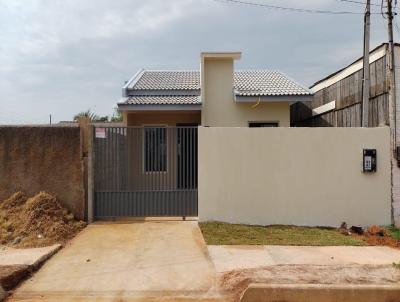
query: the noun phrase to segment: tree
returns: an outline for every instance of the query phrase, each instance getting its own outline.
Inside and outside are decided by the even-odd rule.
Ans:
[[[87,117],[92,122],[122,122],[123,118],[122,114],[116,110],[118,109],[116,108],[115,107],[113,115],[110,117],[106,115],[104,116],[100,116],[96,114],[89,109],[86,111],[81,112],[75,115],[73,119],[75,121],[79,121],[77,120],[81,117]]]
[[[118,111],[116,107],[114,110],[114,112],[111,118],[110,119],[111,122],[121,122],[123,121],[123,117],[121,113],[119,112]]]
[[[78,121],[80,117],[85,117],[89,118],[89,120],[93,122],[98,121],[99,121],[100,117],[93,112],[89,109],[86,111],[84,111],[80,112],[73,117],[74,122],[75,121]],[[108,121],[108,116],[107,119]]]

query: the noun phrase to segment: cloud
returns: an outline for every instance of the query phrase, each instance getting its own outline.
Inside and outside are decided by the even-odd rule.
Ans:
[[[123,81],[129,79],[139,68],[198,69],[200,52],[210,50],[234,50],[243,52],[243,58],[237,64],[237,68],[268,68],[279,69],[307,85],[349,63],[362,53],[362,15],[343,16],[291,13],[219,2],[211,0],[84,0],[0,0],[0,104],[0,123],[47,122],[50,112],[54,121],[71,119],[76,112],[91,108],[101,115],[110,114],[119,98]],[[277,5],[321,9],[363,11],[362,6],[345,4],[334,0],[309,0],[300,2],[291,0],[270,0],[271,4]],[[372,46],[386,40],[384,24],[379,15],[372,19]]]

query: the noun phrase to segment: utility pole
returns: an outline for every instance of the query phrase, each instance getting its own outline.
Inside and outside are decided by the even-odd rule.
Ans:
[[[393,26],[392,21],[394,15],[392,9],[392,0],[387,0],[387,5],[388,13],[387,11],[388,29],[388,38],[389,42],[388,47],[388,70],[389,74],[388,78],[389,86],[389,119],[391,131],[392,149],[394,153],[396,146],[396,102],[395,79],[395,66],[394,62],[395,58],[394,50],[393,33]]]
[[[52,116],[50,113],[49,118],[49,123],[51,126],[52,122]]]
[[[400,122],[397,120],[399,112],[395,111],[399,109],[396,98],[395,66],[395,58],[393,38],[393,26],[392,22],[395,14],[392,7],[393,0],[387,0],[388,37],[389,43],[388,42],[387,63],[387,78],[389,91],[388,92],[389,95],[388,100],[390,135],[391,157],[391,182],[392,188],[391,193],[392,201],[392,205],[391,209],[392,213],[392,221],[398,226],[400,226],[400,165],[397,156],[399,151],[397,147],[398,141],[400,141],[400,132],[397,128]]]
[[[362,112],[362,127],[368,127],[369,105],[370,78],[369,52],[370,36],[370,0],[367,0],[365,13],[364,18],[364,39],[363,62],[363,84],[362,82],[363,87]]]

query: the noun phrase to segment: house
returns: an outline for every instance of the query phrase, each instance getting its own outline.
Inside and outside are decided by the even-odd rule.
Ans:
[[[217,53],[207,52],[201,54],[201,70],[184,71],[180,70],[171,71],[163,70],[141,70],[122,88],[123,97],[118,104],[118,110],[123,113],[125,126],[162,125],[187,125],[248,127],[290,127],[290,104],[299,101],[307,102],[311,100],[311,93],[308,89],[294,81],[278,71],[268,70],[246,70],[234,71],[234,61],[240,59],[241,53],[236,52],[226,53]]]
[[[254,70],[234,71],[234,61],[240,59],[242,53],[234,52],[207,52],[201,54],[200,70],[183,71],[141,70],[131,80],[126,83],[122,90],[123,97],[118,103],[118,109],[123,115],[123,127],[96,127],[95,144],[96,171],[94,216],[98,218],[122,216],[198,216],[198,152],[199,148],[198,135],[198,126],[211,127],[290,127],[290,104],[297,101],[307,102],[311,100],[312,93],[306,88],[277,71],[263,70]]]
[[[123,97],[117,107],[124,114],[123,126],[96,126],[91,130],[93,150],[89,163],[93,168],[93,197],[88,199],[88,220],[142,217],[193,217],[202,221],[213,220],[234,223],[258,224],[321,225],[336,226],[343,221],[356,225],[389,224],[391,220],[390,132],[388,128],[364,129],[304,128],[290,127],[290,104],[312,102],[312,92],[277,71],[257,70],[234,71],[234,61],[240,58],[240,53],[201,53],[200,71],[139,71],[123,88]],[[375,166],[363,169],[362,163],[367,161],[363,149],[373,150]],[[275,127],[256,129],[252,127]]]
[[[310,88],[313,93],[313,100],[309,102],[298,102],[291,105],[291,125],[297,127],[361,127],[363,67],[363,58],[362,56],[343,68],[314,83]],[[394,86],[390,82],[390,56],[388,43],[383,43],[370,51],[369,57],[370,69],[370,90],[368,127],[376,127],[389,126],[391,130],[390,142],[391,146],[392,176],[392,211],[394,222],[400,225],[400,78],[399,74],[400,64],[400,44],[394,44],[394,65],[395,81]],[[395,97],[391,100],[390,89],[395,89]]]

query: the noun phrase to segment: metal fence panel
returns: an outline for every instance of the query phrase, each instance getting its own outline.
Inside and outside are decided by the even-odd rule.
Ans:
[[[146,127],[96,127],[94,139],[95,159],[95,197],[94,212],[96,218],[134,216],[138,217],[151,216],[197,216],[197,127],[187,126],[172,127],[152,126]]]

